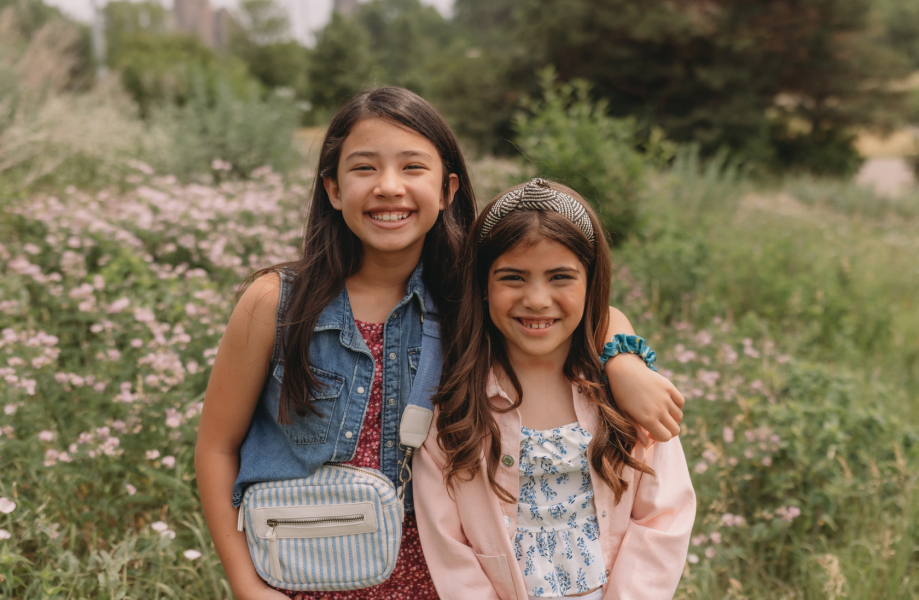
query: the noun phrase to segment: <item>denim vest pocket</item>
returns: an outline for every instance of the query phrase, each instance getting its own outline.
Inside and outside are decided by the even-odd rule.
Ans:
[[[303,415],[292,414],[292,424],[278,424],[280,428],[293,444],[309,444],[324,443],[327,439],[336,403],[340,396],[344,383],[343,378],[333,373],[321,370],[311,366],[310,370],[317,378],[320,385],[318,389],[312,390],[310,401],[313,407],[319,412],[321,417],[309,411]],[[280,387],[284,371],[283,365],[279,363],[275,369],[274,377]]]

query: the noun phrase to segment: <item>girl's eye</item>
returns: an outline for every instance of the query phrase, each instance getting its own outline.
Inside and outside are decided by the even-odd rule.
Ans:
[[[523,281],[522,277],[518,275],[504,275],[499,278],[498,281]]]
[[[557,274],[552,277],[552,281],[559,280],[569,280],[573,279],[573,277],[569,275],[563,274]]]
[[[368,171],[373,169],[374,168],[368,165],[357,165],[359,166],[355,166],[352,170],[359,171]]]
[[[426,169],[426,166],[419,164],[410,164],[412,165],[408,165],[404,168],[414,170],[422,170]]]

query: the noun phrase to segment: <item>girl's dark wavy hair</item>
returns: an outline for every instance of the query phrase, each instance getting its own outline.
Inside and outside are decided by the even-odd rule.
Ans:
[[[319,389],[322,384],[308,367],[310,363],[309,348],[315,325],[326,306],[340,294],[347,278],[358,271],[362,262],[362,244],[346,225],[341,212],[333,208],[323,183],[324,176],[336,179],[343,144],[355,125],[363,119],[380,118],[415,132],[429,140],[438,149],[444,168],[443,194],[449,195],[449,173],[458,175],[459,186],[449,206],[440,213],[433,227],[426,235],[422,251],[423,279],[439,311],[443,333],[449,337],[454,329],[460,279],[457,268],[466,232],[475,218],[476,206],[473,189],[463,156],[453,133],[444,119],[432,105],[411,91],[396,87],[384,87],[358,94],[343,106],[331,120],[322,145],[316,177],[309,202],[301,255],[297,260],[260,270],[247,279],[247,283],[265,274],[284,270],[293,276],[292,288],[281,321],[285,368],[277,419],[278,423],[291,423],[291,411],[303,416],[310,412],[320,414],[309,400],[311,391]]]
[[[653,475],[653,470],[630,456],[638,438],[635,428],[618,409],[605,382],[598,356],[605,341],[609,318],[608,300],[610,291],[611,265],[609,245],[596,214],[577,192],[551,181],[552,188],[570,195],[586,206],[597,240],[593,245],[575,224],[557,212],[517,210],[502,218],[484,240],[478,241],[489,208],[502,195],[521,186],[516,186],[502,193],[481,212],[468,237],[462,261],[464,268],[461,303],[453,336],[443,338],[445,361],[441,387],[433,402],[439,409],[437,419],[438,443],[446,454],[445,477],[449,481],[473,477],[479,470],[484,447],[487,476],[492,489],[506,502],[517,500],[495,480],[501,452],[500,432],[494,414],[515,410],[524,399],[520,383],[508,358],[502,335],[492,321],[483,299],[486,293],[490,268],[498,257],[515,248],[531,246],[541,241],[553,241],[571,250],[585,267],[588,279],[584,316],[572,335],[572,346],[564,367],[565,378],[580,387],[599,414],[598,427],[588,450],[590,462],[595,471],[613,490],[617,503],[629,486],[622,476],[624,466]],[[506,407],[495,406],[489,399],[486,389],[490,371],[495,366],[503,370],[516,392],[517,401]]]

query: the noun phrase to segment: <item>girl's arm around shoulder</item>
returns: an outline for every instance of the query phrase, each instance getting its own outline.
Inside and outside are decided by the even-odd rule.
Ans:
[[[244,532],[237,531],[237,510],[232,505],[232,489],[239,472],[239,449],[247,432],[267,374],[274,344],[280,281],[278,274],[272,273],[259,278],[246,290],[234,310],[220,342],[207,389],[199,425],[195,456],[195,471],[205,517],[218,554],[221,559],[235,596],[241,600],[258,598],[284,600],[285,596],[271,589],[260,579],[252,564]]]
[[[637,486],[631,510],[631,518],[609,577],[610,582],[605,595],[606,600],[665,600],[673,597],[683,571],[696,511],[696,502],[685,457],[678,436],[668,441],[654,444],[636,457],[654,470],[655,475],[639,474],[632,484]]]
[[[446,484],[443,475],[446,456],[437,443],[436,416],[424,445],[413,459],[413,478],[415,507],[420,538],[424,555],[440,599],[445,600],[467,600],[471,598],[486,600],[498,600],[499,596],[484,571],[464,532],[454,487]]]
[[[666,441],[679,434],[684,398],[673,384],[666,378],[648,368],[640,358],[633,354],[623,353],[607,361],[605,369],[611,391],[619,408],[639,425],[639,436],[646,447],[651,441],[648,434],[656,441]],[[622,312],[610,306],[610,319],[606,339],[610,340],[616,333],[635,334],[629,321]]]

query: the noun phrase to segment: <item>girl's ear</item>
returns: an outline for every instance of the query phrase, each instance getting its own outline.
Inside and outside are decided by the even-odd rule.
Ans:
[[[439,210],[445,210],[452,202],[456,192],[458,191],[459,185],[459,180],[458,175],[451,173],[448,177],[448,190],[444,197],[442,197]]]
[[[341,193],[340,187],[337,182],[331,177],[323,177],[323,185],[329,198],[331,204],[334,209],[340,211],[342,210]]]

